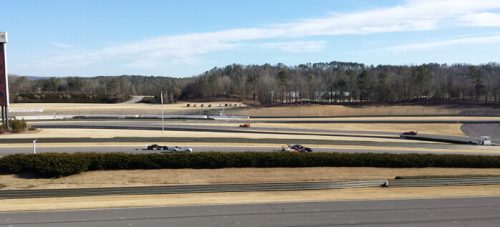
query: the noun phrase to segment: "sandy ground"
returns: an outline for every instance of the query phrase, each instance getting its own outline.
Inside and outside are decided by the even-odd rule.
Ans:
[[[47,189],[70,188],[107,187],[132,186],[204,184],[239,183],[260,183],[283,182],[313,182],[336,181],[366,180],[377,179],[392,179],[397,176],[408,176],[431,175],[437,176],[470,175],[500,175],[500,169],[479,169],[457,168],[376,168],[366,167],[362,168],[344,167],[317,167],[313,168],[236,168],[214,169],[170,169],[148,170],[127,170],[105,171],[92,171],[66,177],[54,179],[29,179],[29,177],[20,177],[16,175],[0,175],[0,184],[3,185],[3,189]]]
[[[357,115],[361,116],[368,115],[444,115],[457,114],[463,111],[478,111],[474,108],[451,108],[447,106],[366,106],[354,107],[338,105],[304,105],[300,106],[269,107],[265,108],[249,108],[238,110],[233,110],[228,112],[240,115],[261,116],[341,116],[353,116]]]
[[[14,111],[39,110],[43,110],[43,113],[35,113],[38,114],[55,114],[53,113],[62,114],[161,114],[161,105],[157,104],[133,103],[109,104],[96,104],[74,103],[13,103],[10,108]],[[189,114],[201,114],[201,110],[220,109],[224,106],[225,109],[237,108],[247,106],[239,102],[179,102],[181,103],[169,104],[164,104],[164,114],[180,114],[184,113]],[[225,104],[230,104],[232,107],[225,107]],[[187,104],[191,104],[191,106],[187,108]],[[207,106],[211,104],[211,108]]]
[[[282,202],[344,201],[363,200],[386,200],[409,199],[423,199],[446,198],[500,196],[500,186],[496,185],[490,185],[488,186],[458,186],[436,187],[402,188],[369,188],[347,189],[323,190],[297,191],[273,192],[245,192],[223,193],[198,193],[186,194],[152,195],[114,196],[72,197],[48,198],[22,199],[12,199],[0,200],[0,211],[38,211],[57,210],[88,209],[129,207],[179,206],[202,205],[239,204],[265,203]]]
[[[273,123],[252,123],[252,126],[257,127],[272,127],[300,129],[309,129],[313,128],[318,129],[339,130],[352,131],[373,131],[396,132],[398,133],[411,130],[416,131],[427,134],[456,135],[459,136],[464,136],[463,132],[460,130],[461,124],[373,124],[351,123],[347,124],[335,123],[306,123],[283,124]]]

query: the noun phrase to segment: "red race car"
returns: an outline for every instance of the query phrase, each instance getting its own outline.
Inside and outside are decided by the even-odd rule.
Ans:
[[[406,136],[413,136],[417,135],[417,132],[415,131],[409,131],[401,133],[401,135]]]

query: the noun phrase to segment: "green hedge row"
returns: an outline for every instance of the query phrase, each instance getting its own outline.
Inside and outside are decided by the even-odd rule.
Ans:
[[[421,154],[386,154],[330,153],[310,153],[306,154],[296,153],[268,152],[230,152],[226,153],[216,152],[203,152],[199,153],[164,154],[156,153],[143,154],[121,153],[46,153],[33,155],[23,154],[8,155],[0,159],[0,173],[17,173],[25,171],[34,171],[46,177],[58,177],[71,175],[90,170],[148,169],[173,168],[191,168],[206,169],[234,167],[238,168],[245,167],[392,167],[396,168],[447,167],[478,168],[500,168],[500,156],[443,155]]]

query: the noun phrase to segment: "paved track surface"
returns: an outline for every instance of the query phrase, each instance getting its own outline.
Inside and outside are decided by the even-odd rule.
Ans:
[[[132,98],[126,101],[121,103],[122,104],[129,104],[138,103],[143,100],[146,96],[132,96]]]
[[[462,133],[463,132],[468,136],[472,137],[489,136],[493,138],[494,139],[500,139],[500,124],[465,124],[461,126]]]
[[[219,126],[187,125],[183,124],[167,124],[164,130],[177,131],[219,132],[242,133],[265,134],[294,135],[311,135],[330,136],[334,137],[339,136],[345,136],[367,138],[399,139],[399,133],[394,132],[374,131],[361,131],[339,130],[313,129],[299,129],[264,127],[240,128],[236,126],[232,127],[223,125]],[[161,130],[162,127],[161,122],[157,121],[139,120],[120,120],[118,121],[60,121],[38,122],[32,122],[33,126],[41,128],[84,128],[107,129],[124,129],[147,130]],[[447,141],[476,141],[477,137],[467,137],[440,135],[425,135],[428,137],[439,137],[439,139]],[[500,140],[494,140],[494,142],[500,142]],[[482,124],[486,125],[490,124]],[[474,127],[478,128],[482,127]]]
[[[318,135],[331,136],[343,136],[347,135],[355,137],[363,133],[363,137],[388,138],[397,138],[399,133],[379,131],[358,131],[336,130],[314,129],[297,129],[270,127],[262,127],[240,128],[236,121],[233,126],[227,126],[227,124],[222,124],[219,126],[193,125],[179,124],[165,124],[165,130],[172,131],[186,131],[209,132],[220,132],[243,133],[277,134],[284,134],[297,135],[314,133]],[[44,128],[89,128],[112,129],[124,129],[147,130],[162,130],[162,124],[159,120],[154,121],[146,120],[134,120],[106,121],[98,120],[96,121],[61,121],[35,122],[30,123],[35,127]],[[210,123],[217,123],[217,121],[210,121]],[[196,121],[199,122],[207,122],[206,120],[204,121]],[[173,122],[177,122],[180,120],[176,120]]]
[[[104,226],[108,227],[121,226],[174,226],[178,227],[189,226],[285,226],[386,226],[500,226],[500,197],[495,197],[476,198],[437,199],[419,200],[357,201],[329,202],[291,203],[276,203],[245,205],[183,206],[185,207],[157,207],[61,211],[31,212],[0,213],[0,226],[31,226],[46,227],[73,226],[77,227],[90,226]]]
[[[264,144],[268,143],[279,144],[293,143],[314,144],[326,144],[338,146],[337,148],[315,148],[315,151],[322,152],[362,152],[385,153],[444,153],[442,152],[427,151],[423,152],[414,149],[417,148],[442,149],[451,150],[447,153],[480,154],[488,154],[485,152],[481,152],[471,148],[472,152],[455,152],[456,149],[467,149],[472,145],[454,145],[438,143],[433,144],[417,143],[405,140],[399,138],[399,134],[394,132],[374,131],[357,131],[314,129],[297,129],[265,127],[239,128],[236,121],[234,127],[225,125],[217,126],[187,125],[182,123],[205,122],[207,121],[197,121],[171,120],[171,124],[167,124],[165,129],[175,131],[194,131],[217,132],[269,134],[290,135],[309,135],[314,134],[324,136],[347,136],[367,138],[375,138],[394,139],[399,141],[387,143],[368,141],[326,141],[287,139],[263,139],[225,138],[204,138],[203,140],[190,138],[171,138],[155,139],[159,141],[149,141],[156,140],[151,138],[147,141],[136,138],[132,138],[95,139],[91,141],[81,141],[79,142],[143,142],[146,144],[149,142],[161,142],[167,145],[182,145],[183,142],[228,142],[239,143],[248,142],[253,143],[258,142]],[[88,128],[144,130],[161,130],[162,126],[158,120],[94,120],[90,121],[45,121],[32,123],[35,127],[46,128]],[[55,147],[40,147],[36,150],[40,152],[90,152],[88,151],[101,152],[107,151],[114,152],[145,152],[139,150],[144,147],[117,146],[109,147],[94,146],[82,147],[72,146],[71,143],[80,140],[76,139],[76,141],[60,141],[68,144],[64,146]],[[201,147],[193,147],[195,151],[211,151],[215,150],[222,151],[274,151],[280,148],[271,146],[257,147]],[[378,148],[400,146],[408,149],[396,151],[389,149],[344,149],[342,145],[350,145],[373,146]],[[4,154],[19,153],[31,153],[31,147],[15,148],[0,148],[0,155]],[[437,136],[441,139],[463,141],[476,140],[476,138],[449,136]],[[21,140],[17,141],[11,140],[2,142],[15,143],[25,143],[28,141]],[[474,128],[482,128],[482,126],[495,126],[495,124],[485,124]],[[39,143],[46,143],[51,142],[46,139],[40,139]],[[436,137],[436,135],[425,135],[431,137]],[[177,144],[169,144],[173,142]]]
[[[152,151],[144,150],[144,146],[85,146],[79,147],[69,144],[62,146],[45,146],[36,148],[37,153],[56,152],[66,152],[70,153],[81,152],[115,152],[138,153],[156,153],[161,151]],[[341,146],[338,148],[317,148],[313,147],[314,152],[328,152],[351,153],[382,153],[405,154],[411,153],[430,154],[454,154],[477,155],[500,155],[500,154],[495,154],[473,150],[470,152],[456,152],[451,145],[449,152],[426,150],[427,151],[417,150],[413,150],[410,148],[403,150],[397,150],[371,149],[367,148],[363,149],[346,149]],[[265,146],[253,147],[235,146],[231,147],[209,146],[189,146],[196,152],[207,152],[211,151],[226,152],[244,152],[248,151],[257,152],[268,152],[279,151],[281,147]],[[0,147],[0,156],[9,154],[24,153],[29,154],[33,152],[32,146],[24,146],[22,147]]]

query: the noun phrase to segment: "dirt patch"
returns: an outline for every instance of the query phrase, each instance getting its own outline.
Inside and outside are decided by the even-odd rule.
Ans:
[[[105,171],[93,171],[71,176],[55,179],[35,179],[23,178],[16,175],[0,175],[0,184],[6,185],[1,189],[27,189],[74,188],[99,187],[136,186],[159,185],[215,184],[230,183],[260,183],[283,182],[311,182],[334,181],[366,180],[373,179],[392,179],[397,176],[414,176],[423,175],[430,176],[434,175],[438,176],[475,175],[500,175],[500,169],[479,169],[457,168],[374,168],[368,167],[364,168],[342,167],[319,167],[315,168],[248,168],[204,169],[171,169],[149,170],[127,170]]]

